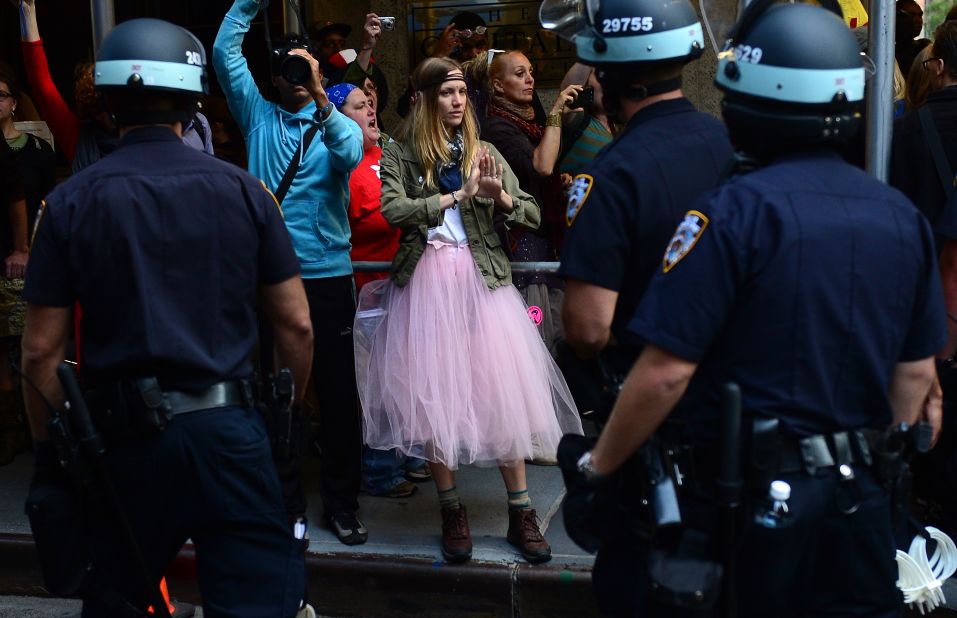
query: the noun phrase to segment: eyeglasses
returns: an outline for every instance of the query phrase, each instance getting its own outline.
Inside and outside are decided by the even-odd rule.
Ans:
[[[930,57],[926,59],[921,62],[923,70],[927,70],[927,64],[932,61],[942,60],[942,58],[936,57]]]
[[[13,98],[13,97],[12,93],[4,91],[0,91],[0,100],[4,100],[8,99]]]

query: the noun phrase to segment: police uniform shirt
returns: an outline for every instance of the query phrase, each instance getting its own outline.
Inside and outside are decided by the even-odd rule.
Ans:
[[[574,180],[570,193],[566,218],[569,227],[559,274],[618,292],[619,296],[611,329],[617,341],[638,344],[627,332],[626,326],[657,266],[666,244],[685,211],[705,192],[717,186],[721,174],[733,154],[724,125],[711,116],[698,112],[686,98],[658,102],[638,111],[618,138],[603,150]]]
[[[686,214],[658,265],[658,271],[629,326],[634,334],[679,357],[700,364],[676,416],[697,420],[686,425],[692,436],[708,440],[719,408],[721,387],[730,380],[741,385],[743,411],[779,418],[788,433],[808,436],[848,428],[884,427],[892,421],[887,388],[895,363],[932,357],[946,342],[945,312],[929,223],[901,193],[874,180],[829,151],[788,156],[763,169],[731,180]]]
[[[249,357],[258,338],[254,305],[258,286],[277,284],[299,274],[299,265],[277,203],[260,182],[242,170],[184,145],[168,127],[145,127],[127,132],[114,153],[67,180],[50,194],[37,226],[23,294],[29,304],[69,308],[77,300],[82,310],[80,337],[84,375],[90,386],[120,378],[155,375],[166,389],[201,389],[221,380],[248,377],[253,372]]]

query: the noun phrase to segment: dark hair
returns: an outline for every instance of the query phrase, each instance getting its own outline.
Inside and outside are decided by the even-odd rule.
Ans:
[[[957,21],[945,21],[936,29],[934,34],[933,53],[934,56],[943,60],[945,69],[951,77],[957,79]]]
[[[19,102],[21,91],[18,80],[14,72],[5,66],[0,66],[0,82],[4,82],[9,90],[15,101]]]
[[[485,26],[487,25],[484,19],[477,14],[470,11],[464,11],[455,15],[450,21],[450,23],[455,23],[457,29],[461,30],[468,29],[474,29],[480,26]]]
[[[957,5],[954,5],[948,12],[945,17],[945,21],[957,20]]]

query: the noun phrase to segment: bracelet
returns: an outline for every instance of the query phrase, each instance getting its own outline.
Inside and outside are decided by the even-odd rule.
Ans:
[[[456,195],[456,191],[454,190],[450,192],[453,200],[453,204],[451,208],[453,209],[453,210],[457,208],[459,204],[459,201]]]
[[[562,128],[562,117],[560,113],[554,113],[548,115],[545,125],[547,127],[555,127]]]

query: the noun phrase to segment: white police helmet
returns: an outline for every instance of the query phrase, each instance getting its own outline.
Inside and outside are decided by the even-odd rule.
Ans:
[[[723,114],[735,141],[746,134],[762,135],[768,140],[779,138],[792,141],[826,142],[845,139],[856,133],[860,123],[859,107],[864,98],[865,76],[864,60],[855,37],[837,14],[824,8],[807,4],[774,4],[774,0],[757,0],[742,13],[725,49],[720,55],[716,84],[724,93]]]
[[[693,60],[701,55],[704,43],[702,27],[694,10],[687,0],[544,0],[540,8],[539,17],[543,28],[553,31],[559,37],[574,42],[578,59],[583,63],[595,66],[641,64]]]
[[[94,82],[97,89],[111,91],[165,92],[200,96],[209,93],[205,49],[199,40],[186,29],[165,21],[151,18],[139,18],[120,23],[109,32],[101,45],[96,57]]]

